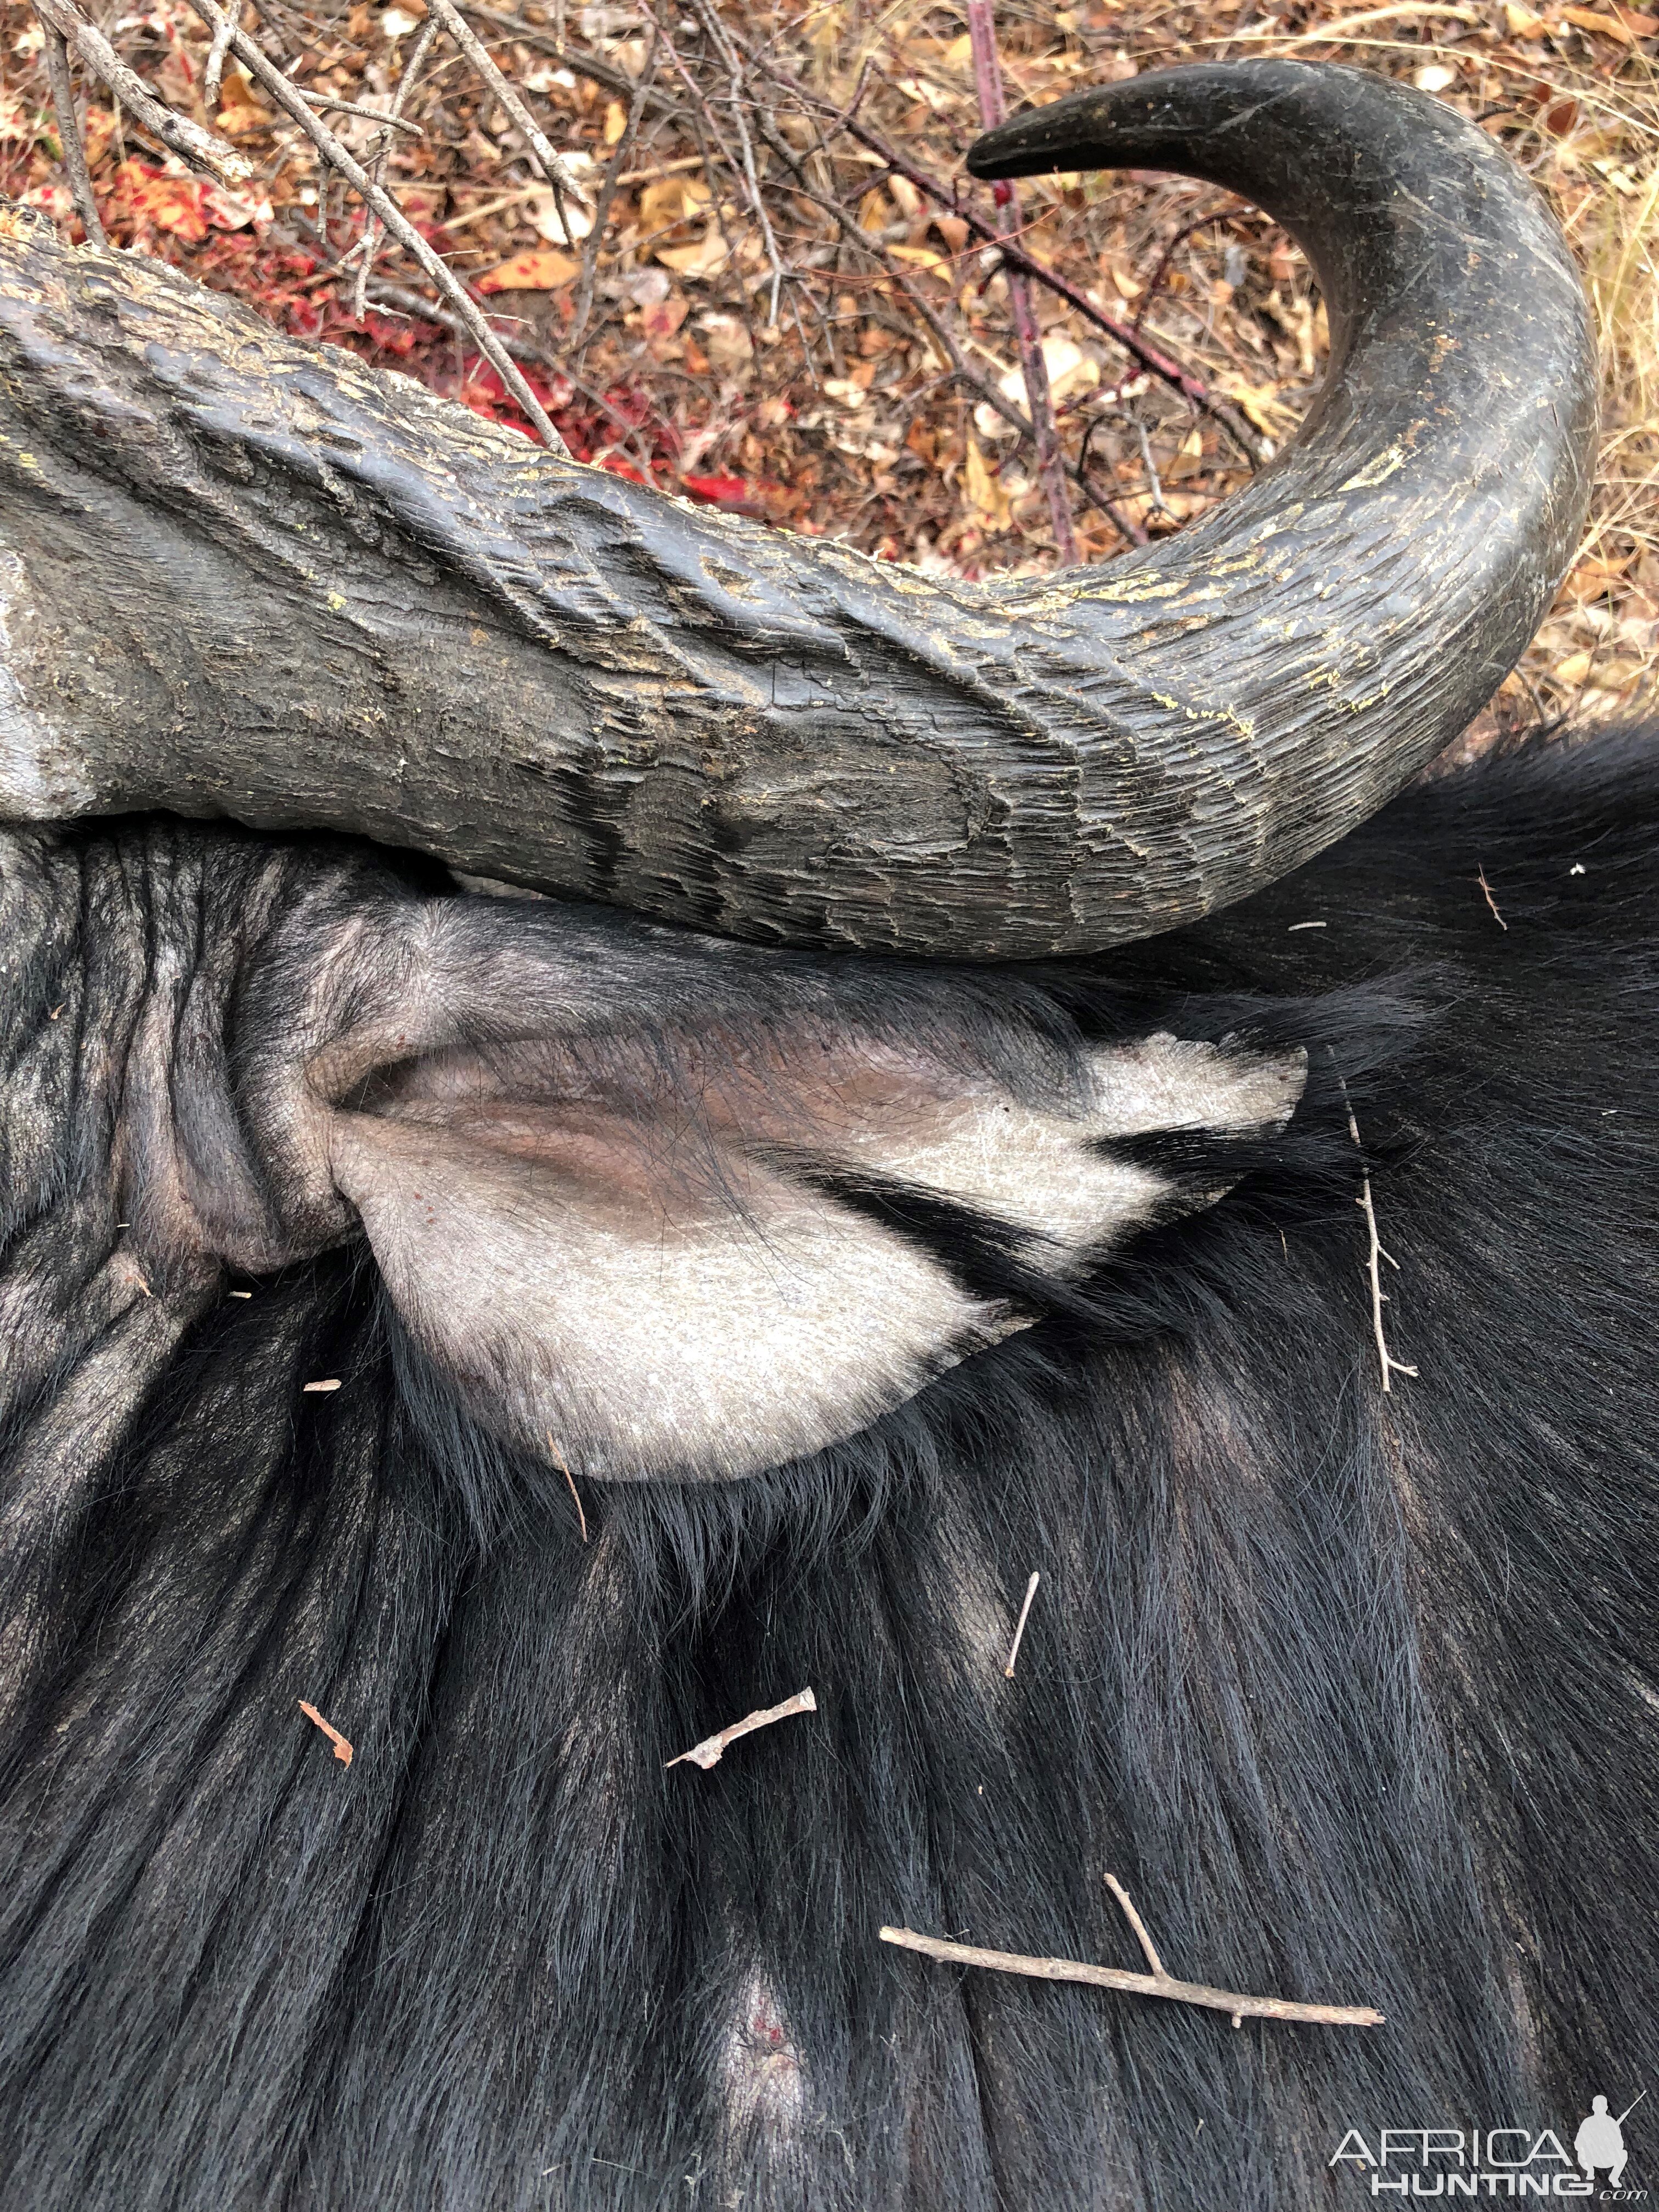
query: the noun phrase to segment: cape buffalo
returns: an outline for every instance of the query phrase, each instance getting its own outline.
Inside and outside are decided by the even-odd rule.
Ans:
[[[1332,369],[1295,447],[1213,515],[1109,568],[975,587],[713,516],[536,449],[356,362],[307,352],[160,267],[0,222],[0,2204],[25,2212],[498,2207],[1253,2212],[1422,2196],[1583,2194],[1573,2130],[1623,2123],[1627,2182],[1653,2172],[1638,2096],[1659,2066],[1654,1050],[1659,1000],[1659,760],[1650,730],[1553,742],[1416,781],[1522,651],[1576,546],[1595,438],[1594,355],[1579,283],[1547,211],[1488,136],[1424,96],[1344,70],[1269,61],[1182,69],[1061,100],[981,140],[976,173],[1164,165],[1247,192],[1308,245],[1330,310]],[[1380,2026],[1284,2021],[941,1962],[880,1941],[884,1924],[1004,1951],[1143,1968],[1113,1875],[1171,1974],[1229,1991],[1376,2008]],[[817,1704],[689,1763],[684,1752],[810,1685]]]

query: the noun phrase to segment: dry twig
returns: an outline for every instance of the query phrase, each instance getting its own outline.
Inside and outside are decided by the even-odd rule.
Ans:
[[[353,1746],[348,1739],[324,1717],[315,1706],[302,1698],[297,1701],[301,1711],[330,1741],[333,1747],[334,1757],[349,1769],[354,1759]]]
[[[889,250],[889,241],[881,234],[865,231],[839,203],[811,188],[796,155],[780,134],[762,125],[770,149],[796,173],[795,192],[837,222],[845,244],[872,259],[933,338],[951,364],[951,376],[1008,422],[1024,441],[1036,447],[1036,428],[1029,416],[970,364],[954,334]],[[1079,467],[1063,463],[1067,473],[1089,501],[1127,541],[1141,546],[1147,543],[1146,533],[1095,489]],[[809,264],[817,259],[815,254],[805,258]]]
[[[911,160],[890,141],[850,113],[836,116],[836,122],[896,173],[904,177],[937,206],[959,218],[982,240],[998,246],[1006,270],[1015,270],[1048,288],[1148,370],[1221,425],[1254,466],[1261,457],[1258,442],[1236,409],[1218,398],[1201,380],[1136,330],[1105,312],[1060,272],[1030,254],[1017,240],[1001,238],[996,226],[937,177]],[[751,59],[781,88],[791,92],[808,112],[824,112],[825,101],[764,53],[751,52]]]
[[[1339,1083],[1346,1115],[1349,1134],[1362,1159],[1362,1194],[1357,1201],[1365,1215],[1369,1241],[1367,1271],[1371,1297],[1374,1337],[1379,1360],[1382,1388],[1385,1394],[1391,1391],[1391,1373],[1396,1370],[1416,1378],[1418,1368],[1395,1358],[1388,1348],[1382,1308],[1388,1300],[1381,1287],[1379,1261],[1386,1260],[1398,1273],[1399,1262],[1381,1246],[1368,1170],[1364,1165],[1364,1147],[1345,1081],[1339,1074]]]
[[[755,1711],[666,1763],[667,1767],[690,1760],[706,1771],[716,1765],[729,1745],[738,1738],[785,1718],[817,1710],[814,1692],[809,1687],[770,1708]]]
[[[436,16],[428,15],[396,88],[386,118],[386,127],[380,132],[368,169],[375,185],[384,187],[394,124],[398,120],[438,33]],[[384,234],[384,224],[372,206],[366,210],[362,249],[355,283],[352,307],[353,317],[361,322],[367,311],[367,286]]]
[[[45,44],[45,57],[64,161],[70,180],[72,197],[89,245],[100,249],[107,245],[90,179],[76,110],[66,38],[55,23],[40,18]]]
[[[993,1950],[884,1925],[879,1930],[880,1940],[944,1962],[977,1966],[1044,1980],[1072,1982],[1177,2002],[1228,2014],[1236,2027],[1247,2017],[1334,2026],[1371,2027],[1383,2024],[1384,2015],[1370,2007],[1322,2004],[1244,1994],[1176,1979],[1161,1969],[1145,1974],[1061,1958],[1034,1956]],[[1119,1883],[1107,1877],[1128,1912],[1149,1960],[1156,1960],[1158,1955]]]
[[[241,23],[243,0],[230,0],[225,24],[213,34],[204,72],[202,98],[204,112],[212,117],[217,111],[221,99],[223,70],[230,51],[231,34]]]
[[[1103,1875],[1103,1881],[1112,1891],[1135,1934],[1154,1977],[1169,1979],[1166,1970],[1141,1917],[1123,1886],[1115,1874],[1108,1872]]]
[[[428,0],[428,12],[462,50],[524,137],[534,159],[552,191],[567,244],[574,244],[564,212],[562,196],[567,192],[585,207],[589,204],[588,195],[569,165],[549,142],[518,93],[505,76],[452,0]]]
[[[631,97],[636,82],[621,69],[587,48],[567,40],[558,24],[545,27],[527,22],[522,16],[474,2],[468,12],[505,30],[532,50],[549,54],[577,74],[622,97]],[[647,103],[664,117],[677,118],[681,114],[677,103],[659,88],[653,88]]]
[[[1507,933],[1508,926],[1498,908],[1491,887],[1484,873],[1484,864],[1478,866],[1477,878],[1489,908],[1499,927]]]
[[[577,379],[544,345],[518,335],[495,331],[497,341],[515,360],[558,373],[574,391],[609,416],[620,433],[633,433],[637,426],[599,391]],[[442,306],[410,289],[376,278],[372,288],[372,303],[392,313],[430,322],[459,337],[469,334],[470,326]]]
[[[568,341],[573,353],[580,347],[591,313],[599,256],[616,195],[628,176],[627,167],[658,66],[660,35],[655,26],[647,60],[635,85],[623,129],[598,198],[592,226],[586,240]]]
[[[775,233],[767,210],[756,165],[753,143],[744,116],[745,88],[744,62],[707,0],[690,0],[705,30],[720,53],[729,72],[729,105],[740,149],[742,168],[752,208],[760,228],[771,272],[770,324],[776,324],[784,271]]]
[[[1040,1581],[1040,1572],[1035,1570],[1030,1577],[1005,1668],[1005,1676],[1009,1679],[1013,1678],[1018,1656],[1034,1598]]]
[[[252,173],[251,163],[225,139],[163,105],[118,55],[107,39],[67,0],[33,0],[43,26],[58,31],[141,126],[196,170],[208,173],[224,186],[234,188],[246,183]]]

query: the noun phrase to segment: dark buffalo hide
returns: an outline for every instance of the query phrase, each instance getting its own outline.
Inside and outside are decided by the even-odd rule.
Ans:
[[[469,895],[372,852],[155,820],[9,840],[0,883],[0,2203],[18,2212],[506,2207],[1243,2212],[1372,2202],[1366,2170],[1329,2161],[1350,2128],[1573,2129],[1598,2092],[1620,2112],[1659,2072],[1655,1018],[1659,1015],[1659,757],[1651,734],[1551,744],[1419,788],[1303,873],[1218,921],[1096,963],[995,972],[838,960],[704,943],[592,909]],[[936,1965],[878,1942],[888,1922],[1007,1949],[1140,1965],[1105,1873],[1125,1881],[1173,1972],[1237,1990],[1378,2005],[1382,2028],[1288,2026]],[[811,1684],[818,1711],[747,1737],[710,1771],[665,1762],[726,1723]],[[1351,1105],[1371,1172],[1397,1376],[1381,1393]],[[1632,2182],[1659,2180],[1659,2120],[1631,2116]],[[1013,1679],[1003,1662],[1030,1571],[1043,1574]],[[297,1708],[305,1698],[352,1741],[349,1769]]]

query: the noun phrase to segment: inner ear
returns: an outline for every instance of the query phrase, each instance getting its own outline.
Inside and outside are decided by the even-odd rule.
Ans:
[[[1165,1036],[1052,1060],[1041,1082],[817,1019],[746,1024],[723,1015],[700,1027],[660,1024],[408,1050],[366,1066],[363,1042],[331,1050],[328,1152],[334,1183],[357,1211],[404,1322],[479,1419],[503,1437],[598,1479],[730,1479],[775,1466],[853,1436],[952,1365],[1026,1326],[1124,1236],[1168,1212],[1177,1181],[1109,1142],[1170,1127],[1234,1132],[1281,1125],[1302,1089],[1301,1056],[1242,1056]]]

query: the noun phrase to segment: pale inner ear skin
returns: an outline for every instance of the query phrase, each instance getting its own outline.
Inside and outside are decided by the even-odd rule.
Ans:
[[[833,1195],[836,1179],[880,1178],[981,1219],[1028,1265],[1054,1277],[1073,1277],[1168,1206],[1167,1178],[1101,1149],[1101,1139],[1173,1127],[1233,1132],[1281,1127],[1304,1086],[1304,1056],[1245,1057],[1164,1036],[1094,1053],[1073,1094],[1047,1106],[890,1045],[812,1034],[798,1041],[655,1040],[647,1055],[616,1041],[579,1060],[562,1042],[419,1057],[365,1083],[331,1114],[329,1152],[333,1183],[356,1209],[404,1321],[481,1420],[508,1440],[544,1454],[551,1444],[579,1477],[722,1480],[757,1473],[851,1437],[955,1364],[1030,1323],[1031,1313],[963,1279],[951,1255]]]
[[[601,1479],[731,1478],[760,1471],[849,1436],[909,1396],[953,1360],[1023,1324],[1020,1317],[969,1297],[922,1254],[773,1175],[751,1170],[742,1211],[654,1188],[641,1147],[568,1139],[479,1146],[476,1129],[441,1129],[351,1116],[336,1157],[340,1186],[358,1206],[387,1285],[409,1327],[489,1426],[545,1453],[550,1437],[574,1471]]]

